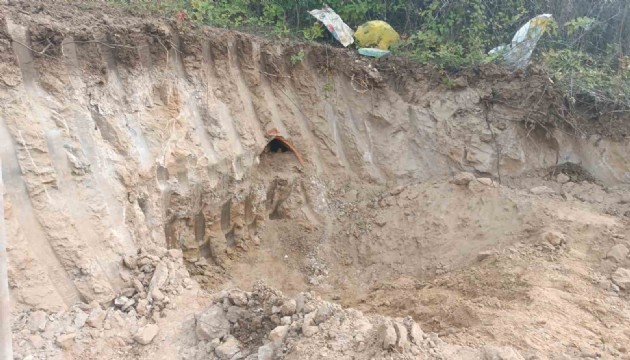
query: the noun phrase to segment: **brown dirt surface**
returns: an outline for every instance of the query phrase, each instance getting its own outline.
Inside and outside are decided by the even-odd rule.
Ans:
[[[0,154],[2,158],[15,359],[561,359],[630,359],[630,257],[630,144],[623,135],[629,119],[584,119],[565,110],[562,98],[541,68],[511,74],[493,64],[450,75],[394,57],[381,60],[362,58],[351,49],[270,39],[244,33],[187,24],[179,27],[169,19],[99,2],[9,1],[0,4]],[[304,61],[292,64],[290,57],[304,50]],[[279,135],[292,147],[272,142]]]

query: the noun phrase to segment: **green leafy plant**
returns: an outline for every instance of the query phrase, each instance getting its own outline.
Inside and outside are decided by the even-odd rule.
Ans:
[[[618,71],[610,64],[611,60],[605,55],[596,57],[585,52],[569,49],[556,50],[552,49],[545,52],[542,60],[555,82],[565,89],[566,95],[571,104],[598,109],[609,106],[613,106],[630,109],[630,71]]]
[[[291,55],[290,60],[292,65],[294,66],[299,62],[303,62],[305,57],[305,55],[304,50],[300,50],[298,53]]]
[[[564,20],[561,24],[552,23],[537,45],[533,60],[542,62],[560,87],[571,97],[599,104],[608,101],[618,104],[627,104],[627,56],[630,52],[630,0],[574,0],[569,8],[563,1],[528,0],[327,0],[327,5],[334,9],[349,26],[354,28],[368,20],[385,20],[401,34],[407,34],[404,41],[390,49],[395,54],[448,71],[457,71],[463,67],[501,60],[500,54],[487,55],[489,50],[501,44],[509,43],[515,32],[530,18],[543,13],[550,13]],[[214,26],[254,30],[258,33],[285,38],[297,33],[307,41],[331,41],[326,28],[312,18],[308,10],[322,7],[321,0],[132,0],[108,0],[135,10],[155,13],[177,21],[181,30],[187,21]],[[294,65],[302,60],[299,52],[290,57]],[[181,14],[185,14],[185,21],[180,21]]]
[[[587,31],[595,24],[596,20],[592,18],[588,17],[578,17],[574,19],[565,23],[564,25],[567,31],[567,36],[571,36],[575,34],[579,31]]]
[[[304,39],[308,41],[312,41],[323,38],[324,36],[324,29],[320,22],[315,22],[312,26],[307,28],[303,30],[302,31]]]
[[[326,99],[330,98],[330,96],[334,89],[334,84],[330,81],[328,81],[323,87],[324,96]]]

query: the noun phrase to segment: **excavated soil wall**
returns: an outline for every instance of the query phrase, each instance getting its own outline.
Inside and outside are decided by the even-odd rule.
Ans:
[[[313,178],[312,182],[300,180],[305,205],[315,217],[326,217],[315,195],[307,195],[314,182],[361,181],[370,184],[394,184],[423,180],[464,170],[505,177],[566,162],[578,163],[605,183],[628,182],[628,144],[592,137],[580,138],[565,132],[526,124],[545,124],[557,114],[545,75],[534,71],[526,75],[510,76],[489,68],[458,80],[458,90],[441,85],[439,76],[396,61],[374,64],[347,51],[318,45],[285,45],[244,34],[208,28],[182,33],[167,23],[132,18],[115,21],[111,14],[73,14],[79,17],[58,23],[59,9],[27,15],[13,7],[3,7],[2,103],[0,132],[7,187],[10,238],[24,238],[23,261],[30,262],[16,300],[32,305],[65,306],[79,299],[110,300],[119,286],[115,264],[123,253],[151,244],[196,251],[220,264],[232,248],[255,241],[257,224],[269,217],[264,197],[278,187],[277,182],[256,177],[262,152],[274,131],[289,140],[304,158],[305,165],[291,164]],[[293,65],[288,58],[302,48],[306,59]]]
[[[128,283],[120,274],[121,258],[144,248],[182,249],[190,273],[203,285],[211,289],[227,282],[250,286],[261,273],[289,292],[320,286],[321,293],[356,306],[362,285],[393,278],[379,275],[384,271],[418,277],[440,274],[474,260],[489,244],[512,229],[530,228],[519,201],[493,195],[469,199],[446,183],[410,189],[400,185],[421,183],[467,171],[499,182],[569,163],[591,175],[600,185],[630,184],[630,144],[620,132],[615,140],[591,130],[596,126],[575,120],[567,113],[549,77],[538,69],[510,75],[491,65],[458,75],[446,83],[444,75],[399,59],[368,60],[349,50],[314,44],[291,44],[222,29],[178,27],[167,21],[122,15],[120,10],[84,10],[70,5],[0,4],[0,151],[4,178],[11,294],[15,313],[24,309],[63,310],[78,302],[110,304]],[[479,213],[472,220],[482,233],[472,235],[461,223],[466,211]],[[341,271],[349,265],[352,271],[327,285],[323,283],[329,271]],[[446,246],[453,236],[484,238],[479,242]],[[304,50],[304,60],[293,63],[290,57]],[[351,295],[336,294],[341,287]],[[423,260],[405,262],[405,256]]]

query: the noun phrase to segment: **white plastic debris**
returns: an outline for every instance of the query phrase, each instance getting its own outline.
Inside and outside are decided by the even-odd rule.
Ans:
[[[334,12],[331,8],[327,6],[320,10],[312,10],[308,12],[325,25],[328,30],[335,38],[338,41],[345,47],[346,47],[354,42],[354,31],[346,24],[345,24],[338,14]]]
[[[502,45],[494,48],[488,53],[492,55],[497,53],[502,54],[507,65],[517,68],[522,68],[526,67],[538,41],[554,19],[551,14],[542,14],[533,18],[524,25],[517,31],[509,45]]]

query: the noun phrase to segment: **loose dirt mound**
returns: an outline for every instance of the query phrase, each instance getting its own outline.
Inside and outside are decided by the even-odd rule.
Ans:
[[[240,359],[400,358],[484,359],[629,358],[626,341],[630,336],[628,217],[630,213],[630,143],[600,136],[568,116],[545,74],[533,68],[526,74],[507,74],[492,65],[459,75],[449,88],[438,73],[398,59],[373,61],[331,46],[282,43],[236,32],[190,26],[179,28],[170,22],[99,5],[16,2],[0,6],[0,151],[6,188],[5,203],[16,358]],[[304,61],[293,64],[290,57],[304,50]]]

